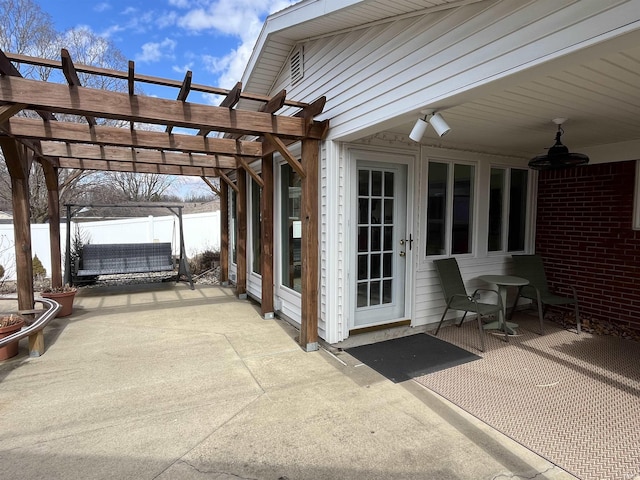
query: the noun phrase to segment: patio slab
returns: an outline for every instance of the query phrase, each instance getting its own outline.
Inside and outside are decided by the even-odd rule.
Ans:
[[[25,339],[16,358],[0,363],[0,464],[3,478],[162,479],[443,479],[541,478],[562,480],[574,477],[413,381],[395,384],[346,355],[335,356],[324,350],[306,353],[294,342],[298,331],[282,320],[263,320],[255,303],[235,298],[230,288],[197,285],[193,292],[183,285],[166,284],[132,288],[81,289],[73,316],[55,320],[45,333],[46,353],[38,358],[29,358]]]

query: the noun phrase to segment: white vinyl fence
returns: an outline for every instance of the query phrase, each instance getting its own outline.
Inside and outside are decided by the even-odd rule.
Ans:
[[[176,215],[158,217],[148,216],[149,217],[86,222],[71,222],[71,237],[73,242],[77,224],[82,239],[87,243],[99,244],[114,243],[135,243],[172,242],[174,255],[178,255],[180,246],[179,235],[179,221]],[[209,250],[220,250],[220,211],[203,213],[183,215],[183,227],[186,253],[188,257]],[[5,269],[5,280],[16,280],[16,273],[14,230],[12,224],[0,224],[0,263]],[[37,255],[49,276],[51,271],[49,224],[31,224],[32,256]],[[61,242],[63,269],[66,244],[66,223],[61,223]]]

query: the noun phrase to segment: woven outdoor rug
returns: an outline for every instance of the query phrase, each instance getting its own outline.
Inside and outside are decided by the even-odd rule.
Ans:
[[[479,344],[477,325],[472,321],[459,328],[450,325],[440,331],[439,338],[481,355],[483,359],[414,378],[419,383],[442,396],[496,429],[574,475],[585,480],[615,479],[624,480],[640,479],[640,343],[611,336],[596,336],[586,333],[578,334],[562,329],[547,320],[544,337],[537,335],[538,319],[522,313],[514,319],[520,326],[517,337],[511,337],[508,345],[499,336],[486,332],[486,352],[482,353],[475,349]]]

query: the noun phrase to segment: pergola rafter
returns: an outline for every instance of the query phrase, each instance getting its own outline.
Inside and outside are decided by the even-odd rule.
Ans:
[[[288,99],[284,90],[272,97],[243,91],[241,82],[229,90],[192,83],[191,71],[181,81],[142,75],[136,72],[134,63],[130,61],[126,72],[75,64],[66,50],[62,50],[60,61],[0,52],[0,141],[11,176],[14,211],[28,212],[28,179],[23,178],[34,155],[43,165],[50,199],[51,211],[58,212],[57,172],[59,168],[197,176],[220,194],[222,209],[228,204],[226,189],[218,188],[208,179],[217,177],[238,195],[238,223],[246,222],[246,184],[244,174],[237,175],[235,183],[229,173],[235,170],[246,171],[261,188],[273,193],[273,177],[265,179],[250,166],[261,158],[264,172],[274,152],[278,152],[304,178],[303,187],[306,207],[305,230],[309,238],[302,252],[307,280],[303,282],[303,330],[299,343],[307,350],[317,348],[317,298],[309,299],[304,290],[317,297],[317,239],[318,219],[317,178],[319,141],[327,135],[328,121],[315,121],[314,117],[322,113],[325,103],[324,97],[309,104]],[[12,62],[55,68],[63,72],[67,84],[24,79]],[[118,92],[82,87],[78,72],[120,79],[126,82],[126,91]],[[174,88],[178,90],[173,100],[136,95],[136,82]],[[31,264],[30,235],[28,228],[20,224],[20,233],[16,235],[16,256],[21,264]],[[268,208],[262,208],[263,238],[266,250],[273,249],[273,207],[269,199],[263,199]],[[188,95],[194,91],[222,96],[220,107],[187,101]],[[238,268],[246,264],[246,225],[239,225],[238,250]],[[29,277],[18,285],[22,304],[33,303],[33,288]],[[273,286],[271,280],[263,288],[267,308],[272,308]],[[240,99],[260,102],[256,111],[237,108]],[[239,272],[236,290],[239,295],[246,293],[246,273]],[[302,143],[302,158],[298,159],[288,149],[296,141]],[[55,114],[67,114],[86,118],[86,123],[71,122]],[[264,264],[266,278],[272,278],[272,255],[264,255],[270,264]],[[119,121],[129,129],[102,125],[104,119]],[[52,233],[52,250],[60,251],[59,233]],[[277,115],[285,107],[300,109],[292,115]],[[16,116],[23,110],[35,111],[40,117]],[[175,128],[194,129],[198,134],[174,133]],[[22,215],[15,221],[28,223],[28,215]],[[228,278],[228,272],[223,271],[223,279]],[[227,227],[223,222],[223,239]],[[52,278],[54,285],[60,281]]]

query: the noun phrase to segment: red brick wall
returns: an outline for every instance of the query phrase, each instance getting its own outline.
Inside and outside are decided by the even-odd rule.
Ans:
[[[640,330],[640,231],[633,230],[633,203],[636,161],[631,161],[578,167],[565,170],[540,172],[538,194],[537,217],[536,252],[543,257],[548,279],[552,287],[563,283],[576,285],[582,315],[601,321],[606,321]]]

